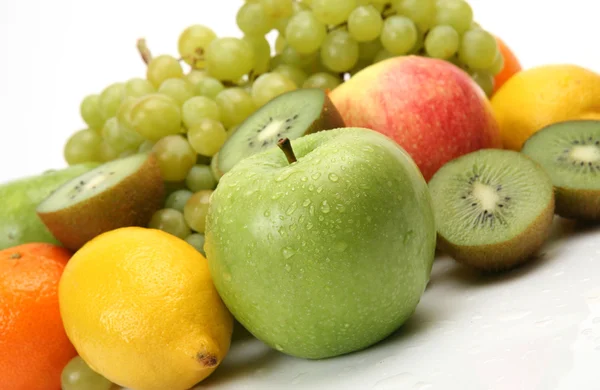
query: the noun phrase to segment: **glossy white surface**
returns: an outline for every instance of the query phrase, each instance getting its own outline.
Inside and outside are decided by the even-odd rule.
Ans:
[[[226,362],[198,389],[306,389],[513,390],[600,390],[600,228],[584,228],[557,217],[553,237],[546,246],[540,259],[513,272],[494,277],[481,277],[444,257],[437,258],[430,283],[416,312],[406,326],[388,339],[362,352],[323,361],[310,361],[291,358],[269,349],[248,335],[238,334]],[[238,35],[234,22],[234,13],[241,0],[134,1],[4,0],[0,2],[0,110],[2,116],[0,166],[0,182],[64,165],[61,149],[68,135],[82,127],[78,112],[79,102],[86,94],[98,92],[108,84],[144,74],[143,65],[135,52],[135,39],[144,35],[155,53],[175,53],[177,34],[189,24],[202,23],[211,26],[221,35]],[[501,1],[471,0],[477,21],[509,42],[526,67],[548,63],[571,62],[600,71],[600,56],[596,49],[597,23],[596,2],[588,0],[555,1],[533,0],[507,0]]]

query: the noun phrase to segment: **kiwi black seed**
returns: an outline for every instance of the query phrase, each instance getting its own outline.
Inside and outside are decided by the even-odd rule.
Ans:
[[[521,152],[538,162],[546,171],[550,177],[555,188],[556,204],[556,214],[563,217],[581,220],[596,221],[600,220],[600,121],[594,120],[576,120],[562,122],[550,125],[538,131],[525,142]]]
[[[227,172],[241,160],[257,153],[276,146],[278,141],[283,138],[294,139],[318,131],[344,127],[344,121],[324,90],[315,88],[300,89],[282,94],[268,102],[240,124],[236,131],[229,137],[218,153],[213,159],[218,158],[213,165],[217,173],[221,175]]]
[[[461,156],[447,163],[435,173],[429,183],[438,233],[438,247],[459,262],[484,271],[502,271],[510,269],[531,259],[547,239],[552,225],[555,203],[553,188],[550,178],[537,163],[519,152],[499,149],[484,149]]]
[[[132,156],[108,162],[64,184],[37,206],[37,214],[55,237],[68,249],[76,251],[87,242],[102,233],[122,227],[135,226],[147,226],[154,212],[162,207],[165,191],[159,167],[154,154],[137,154]]]

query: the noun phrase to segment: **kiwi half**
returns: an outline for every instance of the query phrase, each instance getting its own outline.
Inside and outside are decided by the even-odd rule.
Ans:
[[[556,213],[562,217],[583,220],[600,221],[600,121],[594,120],[575,120],[562,122],[550,125],[538,131],[525,142],[521,152],[538,162],[546,171],[549,175],[555,188],[556,202]]]
[[[267,103],[246,119],[228,139],[219,151],[215,164],[220,175],[227,172],[242,159],[275,146],[280,139],[285,138],[292,140],[311,133],[345,126],[342,117],[327,95],[325,91],[315,88],[293,90],[278,96]]]
[[[68,249],[76,251],[91,239],[105,232],[126,226],[147,226],[154,212],[161,208],[164,200],[164,185],[156,158],[151,154],[137,154],[132,156],[106,163],[65,183],[38,205],[36,212],[53,235]]]
[[[555,204],[553,188],[550,178],[538,164],[519,152],[496,149],[484,149],[461,156],[445,164],[432,178],[429,183],[438,233],[438,247],[459,262],[484,271],[498,271],[507,270],[527,261],[538,251],[549,235],[551,229]]]

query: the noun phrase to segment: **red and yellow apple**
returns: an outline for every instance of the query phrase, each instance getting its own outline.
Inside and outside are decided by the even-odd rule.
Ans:
[[[349,127],[366,127],[377,131],[396,141],[415,161],[427,182],[439,168],[447,162],[457,157],[482,148],[501,148],[501,142],[498,125],[488,100],[483,92],[465,71],[446,61],[416,56],[405,56],[392,58],[369,66],[332,91],[330,97]]]

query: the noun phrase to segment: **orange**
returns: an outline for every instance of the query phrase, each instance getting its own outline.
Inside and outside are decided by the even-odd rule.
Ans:
[[[494,81],[494,92],[498,90],[504,83],[514,75],[522,70],[522,67],[518,59],[514,53],[502,39],[496,37],[497,44],[500,51],[504,58],[504,66],[501,72],[495,76]]]
[[[59,390],[61,386],[61,372],[70,359],[76,356],[76,351],[68,339],[60,315],[58,297],[58,285],[65,266],[72,254],[65,249],[55,245],[43,243],[29,243],[0,251],[0,388],[14,390]]]

